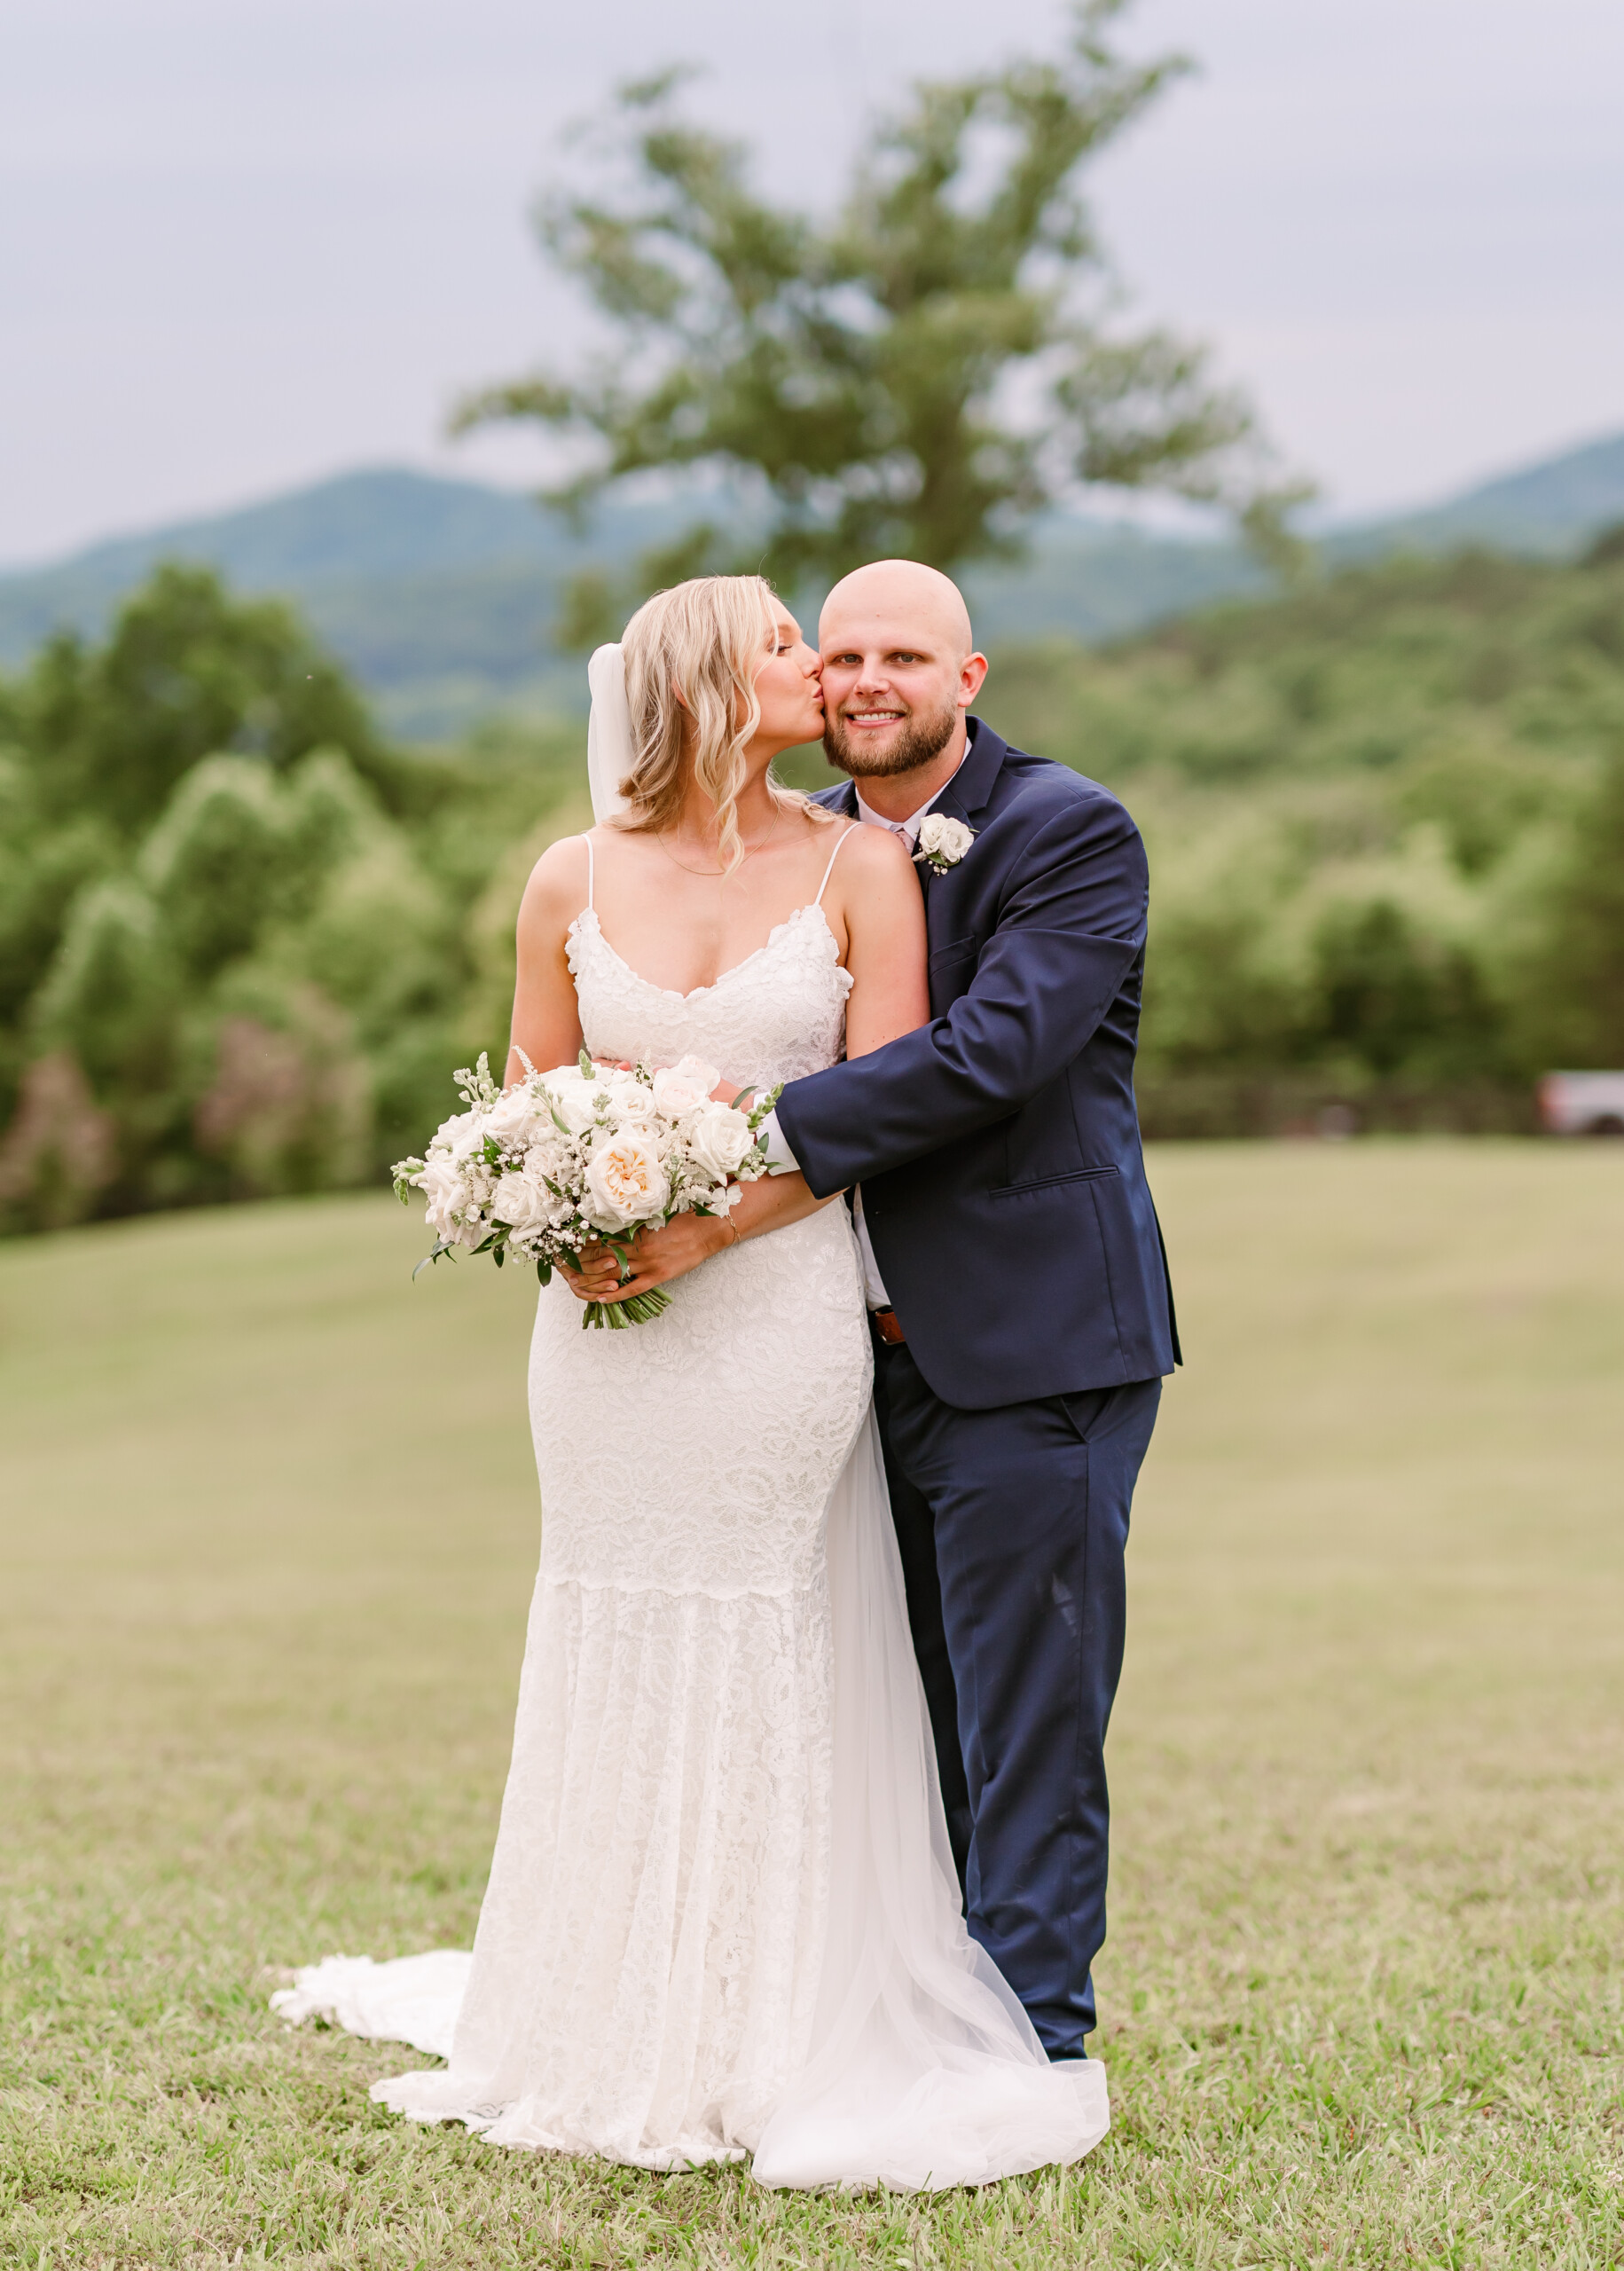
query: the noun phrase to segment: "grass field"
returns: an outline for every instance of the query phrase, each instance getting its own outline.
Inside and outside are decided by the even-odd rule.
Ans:
[[[0,1677],[4,1736],[0,2045],[0,2261],[34,2266],[996,2265],[1611,2266],[1624,2248],[1624,1149],[1380,1144],[1165,1149],[1151,1166],[1177,1274],[1189,1366],[1170,1387],[1135,1513],[1129,1663],[1112,1737],[1117,1826],[1111,1936],[1100,1976],[1116,2126],[1081,2169],[925,2201],[765,2196],[736,2171],[662,2178],[506,2154],[457,2130],[408,2129],[369,2104],[365,2086],[402,2054],[274,2021],[264,2004],[278,1968],[333,1950],[390,1953],[468,1938],[494,1827],[538,1525],[522,1395],[530,1294],[522,1279],[467,1267],[408,1282],[423,1233],[386,1200],[343,1199],[135,1222],[0,1248]]]

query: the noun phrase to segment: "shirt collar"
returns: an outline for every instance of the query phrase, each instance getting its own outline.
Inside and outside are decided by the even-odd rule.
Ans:
[[[859,786],[856,790],[857,818],[862,822],[882,826],[903,838],[910,853],[914,850],[922,821],[942,794],[950,787],[962,766],[962,758],[960,767],[908,818],[900,821],[891,821],[872,809],[865,800]]]

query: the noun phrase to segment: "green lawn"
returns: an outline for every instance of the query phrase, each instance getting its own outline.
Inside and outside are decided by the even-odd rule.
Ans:
[[[476,1266],[409,1279],[424,1233],[385,1199],[343,1199],[143,1222],[0,1247],[0,1659],[5,1783],[0,1825],[0,2262],[46,2266],[623,2264],[1603,2266],[1624,2259],[1624,1148],[1442,1144],[1171,1148],[1154,1158],[1190,1363],[1169,1389],[1136,1513],[1129,1662],[1116,1725],[1113,1933],[1100,1974],[1117,2126],[1081,2170],[919,2203],[760,2195],[736,2171],[666,2179],[506,2154],[459,2131],[408,2129],[369,2104],[365,2090],[401,2053],[275,2022],[264,2005],[278,1968],[333,1950],[390,1953],[468,1938],[493,1830],[539,1525],[522,1402],[530,1288]]]

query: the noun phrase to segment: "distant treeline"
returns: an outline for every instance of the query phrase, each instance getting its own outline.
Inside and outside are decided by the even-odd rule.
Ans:
[[[491,730],[449,753],[404,755],[381,741],[355,689],[285,607],[234,601],[207,571],[165,568],[127,603],[103,644],[55,639],[0,697],[0,1224],[30,1229],[140,1209],[366,1183],[423,1138],[451,1103],[451,1068],[505,1044],[516,900],[545,842],[585,822],[581,728]],[[982,707],[1008,738],[1079,766],[1121,793],[1147,833],[1154,882],[1141,1098],[1152,1133],[1236,1133],[1306,1122],[1331,1104],[1364,1124],[1522,1126],[1540,1070],[1624,1064],[1624,544],[1604,542],[1582,566],[1538,566],[1480,554],[1347,571],[1291,598],[1212,612],[1108,651],[1057,642],[999,651]],[[829,777],[811,752],[789,767],[804,782]]]
[[[98,1214],[373,1182],[454,1105],[450,1071],[504,1038],[512,986],[512,922],[524,874],[580,777],[579,728],[510,747],[497,735],[447,758],[398,755],[381,743],[356,691],[286,608],[233,601],[207,570],[165,568],[124,606],[104,645],[55,639],[0,698],[0,1222],[44,1228]]]
[[[1533,1125],[1533,1081],[1545,1069],[1624,1066],[1624,530],[1576,566],[1540,565],[1481,553],[1348,570],[1283,600],[1226,606],[1105,652],[1057,645],[1000,656],[985,704],[1008,735],[1110,784],[1140,821],[1151,853],[1151,920],[1140,1074],[1142,1115],[1152,1134],[1271,1132],[1291,1125],[1511,1128]]]

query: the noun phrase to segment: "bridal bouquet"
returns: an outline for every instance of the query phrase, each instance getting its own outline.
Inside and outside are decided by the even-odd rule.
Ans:
[[[779,1090],[758,1096],[749,1113],[710,1099],[720,1073],[694,1057],[658,1071],[596,1063],[584,1049],[577,1064],[539,1073],[524,1058],[525,1078],[499,1089],[482,1053],[476,1069],[454,1075],[467,1108],[442,1124],[422,1159],[404,1159],[393,1170],[396,1194],[406,1204],[412,1191],[421,1191],[436,1244],[420,1269],[459,1248],[491,1256],[499,1267],[512,1253],[534,1261],[544,1285],[559,1261],[576,1266],[583,1246],[597,1240],[616,1252],[624,1278],[632,1273],[632,1242],[645,1227],[659,1227],[682,1211],[721,1216],[736,1202],[740,1184],[765,1172],[764,1122]],[[619,1328],[649,1320],[671,1305],[667,1293],[657,1287],[622,1302],[584,1304],[583,1326]]]

